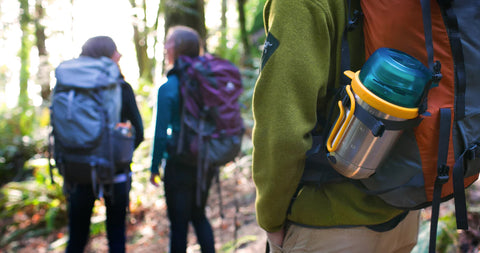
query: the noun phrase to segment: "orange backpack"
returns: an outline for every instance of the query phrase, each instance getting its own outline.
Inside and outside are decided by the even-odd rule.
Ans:
[[[364,179],[349,179],[366,192],[377,195],[387,203],[400,209],[414,210],[432,206],[430,251],[434,253],[440,203],[454,197],[458,229],[468,229],[465,193],[464,189],[477,180],[480,169],[480,121],[480,75],[479,67],[480,59],[480,25],[480,2],[475,0],[460,0],[456,1],[442,0],[437,1],[423,0],[392,0],[386,1],[360,0],[363,16],[363,29],[366,58],[379,48],[391,48],[405,52],[419,60],[441,79],[437,85],[432,85],[423,101],[420,124],[413,128],[405,129],[385,160],[376,170],[374,174]],[[309,167],[309,157],[302,181],[315,183],[328,182],[339,179],[326,169],[315,179],[310,175],[315,175]],[[437,73],[441,68],[441,76]],[[324,132],[323,140],[327,139]]]
[[[480,166],[480,159],[476,160],[477,144],[480,139],[480,103],[473,99],[474,94],[480,94],[480,89],[474,86],[480,81],[480,76],[475,73],[475,65],[480,59],[480,43],[466,45],[467,39],[480,36],[479,21],[474,19],[474,14],[480,10],[467,5],[463,6],[456,2],[446,3],[442,6],[435,4],[423,8],[419,1],[390,1],[385,4],[370,0],[361,1],[364,17],[364,30],[366,55],[369,55],[378,48],[383,47],[395,48],[414,56],[428,66],[432,66],[433,60],[440,61],[442,77],[438,87],[431,88],[428,93],[426,112],[421,116],[423,120],[420,125],[412,130],[406,130],[392,151],[391,156],[371,178],[362,181],[367,188],[373,187],[377,191],[386,191],[378,182],[384,171],[401,170],[411,172],[410,176],[404,175],[405,179],[413,180],[423,176],[424,185],[420,186],[425,190],[423,196],[409,198],[408,190],[403,191],[399,199],[387,197],[388,193],[381,194],[388,203],[402,208],[415,209],[430,205],[433,199],[435,185],[437,181],[445,179],[441,192],[442,201],[451,198],[454,191],[455,169],[461,170],[458,175],[465,181],[461,188],[471,185],[478,177]],[[422,24],[423,19],[431,20],[432,31],[430,37],[433,43],[434,60],[425,49],[425,38],[423,26],[414,24]],[[449,168],[446,174],[440,176],[438,170],[445,166]],[[422,8],[426,11],[431,10],[431,18],[421,13]],[[477,36],[469,33],[473,30],[477,32]],[[388,182],[388,188],[392,189],[392,182]],[[460,25],[469,24],[471,29]],[[404,183],[403,188],[407,188],[409,183]],[[414,190],[414,195],[419,195],[418,191]],[[430,4],[431,1],[422,1]],[[476,1],[470,1],[473,5]]]

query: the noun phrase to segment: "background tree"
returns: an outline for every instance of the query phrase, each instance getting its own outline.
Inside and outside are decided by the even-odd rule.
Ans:
[[[28,93],[28,84],[30,76],[30,52],[32,47],[31,34],[31,18],[29,10],[30,6],[28,0],[19,0],[20,4],[20,27],[22,32],[21,41],[21,46],[19,56],[21,62],[20,73],[20,89],[18,102],[19,108],[22,112],[20,115],[19,125],[20,129],[22,135],[28,135],[31,130],[32,124],[31,120],[34,114],[32,113]]]
[[[245,4],[246,0],[237,0],[237,5],[238,9],[239,17],[240,35],[243,47],[243,56],[240,64],[244,65],[247,61],[247,60],[251,58],[250,51],[250,46],[246,25]]]
[[[240,34],[239,16],[232,17],[226,14],[235,14],[239,0],[142,0],[117,1],[103,0],[92,5],[90,0],[16,0],[0,0],[0,20],[9,22],[0,22],[0,46],[7,45],[6,41],[15,41],[15,45],[7,44],[19,53],[15,61],[0,64],[0,186],[0,226],[6,229],[0,229],[0,251],[5,247],[22,248],[24,242],[33,247],[27,239],[45,233],[51,237],[42,238],[42,242],[56,244],[64,238],[60,233],[53,234],[51,228],[63,228],[65,223],[65,207],[61,185],[50,185],[45,163],[49,119],[46,104],[38,106],[30,97],[36,93],[32,84],[41,84],[43,100],[49,99],[52,70],[42,70],[42,64],[57,64],[63,60],[78,56],[79,44],[88,36],[95,36],[101,33],[118,38],[128,38],[115,40],[117,44],[122,46],[123,59],[134,59],[121,62],[125,75],[133,68],[136,79],[137,63],[139,67],[139,80],[129,79],[135,90],[146,130],[146,140],[137,151],[133,168],[136,182],[146,182],[142,174],[148,170],[150,147],[148,130],[151,118],[150,111],[154,106],[152,100],[147,98],[156,96],[155,84],[162,83],[155,76],[155,69],[163,59],[155,50],[163,40],[165,31],[170,27],[176,25],[185,25],[197,30],[205,42],[210,38],[218,39],[220,28],[222,35],[222,52],[220,56],[231,60],[239,66],[244,77],[245,92],[242,99],[247,128],[254,124],[248,115],[253,84],[258,71],[255,67],[238,64],[245,51]],[[250,43],[252,55],[256,58],[251,40],[252,28],[252,14],[262,15],[252,11],[260,0],[241,1],[245,8],[243,31]],[[208,27],[207,33],[206,12],[207,8],[222,3],[222,27]],[[138,210],[143,210],[147,213],[153,205],[143,197],[148,197],[156,200],[158,196],[145,196],[141,183],[138,189],[132,198]],[[132,23],[127,22],[128,31],[120,31],[121,35],[111,30],[105,30],[102,26],[111,24],[116,28],[121,26],[111,20],[122,15],[126,17],[121,21],[134,17]],[[2,95],[9,92],[6,87],[21,87],[17,107],[11,103],[7,107]],[[28,123],[33,131],[20,131],[20,117],[31,120],[22,120],[23,124]],[[30,76],[29,66],[34,70],[38,62],[39,72]],[[212,42],[208,50],[216,53],[216,44]],[[84,23],[93,20],[98,20],[94,25],[86,27]],[[23,223],[17,223],[17,212],[22,218]],[[22,181],[22,186],[11,181],[13,177],[15,181]],[[249,154],[249,146],[247,141],[246,151],[241,153]],[[133,239],[129,244],[135,244],[138,239]],[[40,106],[45,110],[38,114]],[[138,234],[144,240],[148,237]],[[49,74],[39,78],[44,73]],[[241,160],[248,162],[248,158]],[[41,188],[48,186],[48,190]]]
[[[158,40],[157,38],[159,21],[162,9],[160,3],[152,4],[147,7],[147,0],[130,0],[130,3],[134,11],[133,18],[133,27],[134,35],[133,39],[135,46],[140,78],[151,84],[154,82],[154,76],[156,64],[155,51]],[[149,26],[149,16],[147,10],[151,8],[156,10],[156,15],[153,16],[153,25]],[[149,47],[153,50],[153,54],[149,55],[148,53]],[[151,41],[153,45],[149,45]]]
[[[221,15],[221,28],[220,26],[221,35],[220,40],[219,47],[223,49],[226,49],[227,45],[227,19],[226,15],[227,9],[227,0],[222,0]]]
[[[45,27],[42,23],[43,19],[45,16],[45,10],[43,6],[44,0],[36,0],[35,7],[35,13],[33,23],[34,21],[35,30],[36,46],[38,51],[39,61],[39,65],[36,79],[38,83],[41,87],[41,95],[42,99],[46,104],[50,99],[50,73],[52,69],[49,63],[48,58],[48,54],[46,46],[46,42]]]
[[[195,29],[203,40],[206,48],[207,33],[205,23],[205,19],[204,0],[164,0],[165,8],[165,31],[168,31],[169,28],[176,25],[184,25]]]

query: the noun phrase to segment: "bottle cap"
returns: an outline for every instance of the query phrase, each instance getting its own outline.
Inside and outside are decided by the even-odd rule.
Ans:
[[[415,58],[399,50],[388,48],[378,48],[369,58],[362,68],[359,75],[360,80],[365,87],[372,92],[383,99],[394,104],[405,107],[412,108],[418,107],[426,85],[432,76],[431,71]]]

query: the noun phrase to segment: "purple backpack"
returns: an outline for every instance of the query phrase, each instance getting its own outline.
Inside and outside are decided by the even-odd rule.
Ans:
[[[207,190],[205,179],[210,170],[215,169],[233,160],[239,154],[241,147],[241,142],[244,131],[243,120],[241,116],[239,98],[243,91],[241,76],[237,67],[228,61],[209,54],[193,58],[182,56],[176,61],[180,80],[181,107],[181,127],[178,139],[176,154],[182,161],[197,167],[197,188],[201,187],[201,191]]]

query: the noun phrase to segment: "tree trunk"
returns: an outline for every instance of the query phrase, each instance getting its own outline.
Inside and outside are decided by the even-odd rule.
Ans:
[[[50,99],[50,73],[52,69],[48,61],[48,53],[45,45],[46,37],[45,32],[45,28],[41,22],[45,15],[45,11],[42,4],[44,0],[36,0],[34,21],[35,27],[36,46],[38,50],[39,60],[39,66],[37,74],[37,82],[41,87],[41,96],[44,102],[48,102]]]
[[[147,39],[149,31],[146,24],[147,24],[146,20],[147,18],[145,14],[146,6],[145,1],[142,1],[141,6],[138,6],[135,0],[130,0],[131,5],[133,9],[142,9],[144,13],[142,20],[135,12],[134,17],[133,27],[134,33],[134,41],[136,50],[136,54],[139,70],[139,74],[140,78],[143,78],[152,83],[153,83],[153,71],[151,67],[151,59],[148,58],[147,50],[148,48],[148,41]]]
[[[245,62],[245,59],[249,59],[250,57],[250,45],[246,28],[246,22],[244,6],[246,0],[237,0],[238,4],[239,21],[241,38],[244,50],[242,63],[244,66]]]
[[[21,13],[20,14],[20,27],[22,32],[21,43],[21,48],[19,54],[20,59],[21,63],[20,76],[20,87],[19,102],[19,106],[23,108],[28,105],[28,90],[27,92],[28,84],[28,80],[30,75],[29,68],[29,56],[31,45],[29,38],[30,33],[29,24],[31,19],[29,13],[29,5],[28,0],[19,0],[20,2]]]
[[[203,41],[205,49],[206,47],[206,37],[207,33],[206,30],[205,21],[204,0],[165,0],[165,31],[168,31],[169,28],[178,25],[182,25],[190,27],[196,30],[199,34]]]
[[[31,120],[34,114],[29,112],[31,108],[29,99],[28,94],[28,82],[30,75],[29,64],[30,66],[30,57],[29,59],[30,51],[32,46],[32,42],[29,38],[31,34],[29,26],[31,19],[29,12],[29,5],[28,0],[19,0],[21,9],[20,16],[20,27],[22,32],[21,43],[21,48],[19,53],[19,57],[21,62],[20,73],[20,90],[18,103],[19,107],[22,111],[19,124],[20,129],[22,136],[30,133],[32,124]]]
[[[147,53],[148,45],[146,37],[144,32],[141,32],[139,26],[134,24],[133,26],[134,32],[134,39],[136,51],[137,61],[138,61],[139,73],[140,78],[143,78],[153,83],[153,75],[151,67],[150,60]]]
[[[222,0],[221,17],[221,30],[220,47],[223,50],[225,50],[227,46],[227,20],[226,16],[227,8],[227,0]]]

